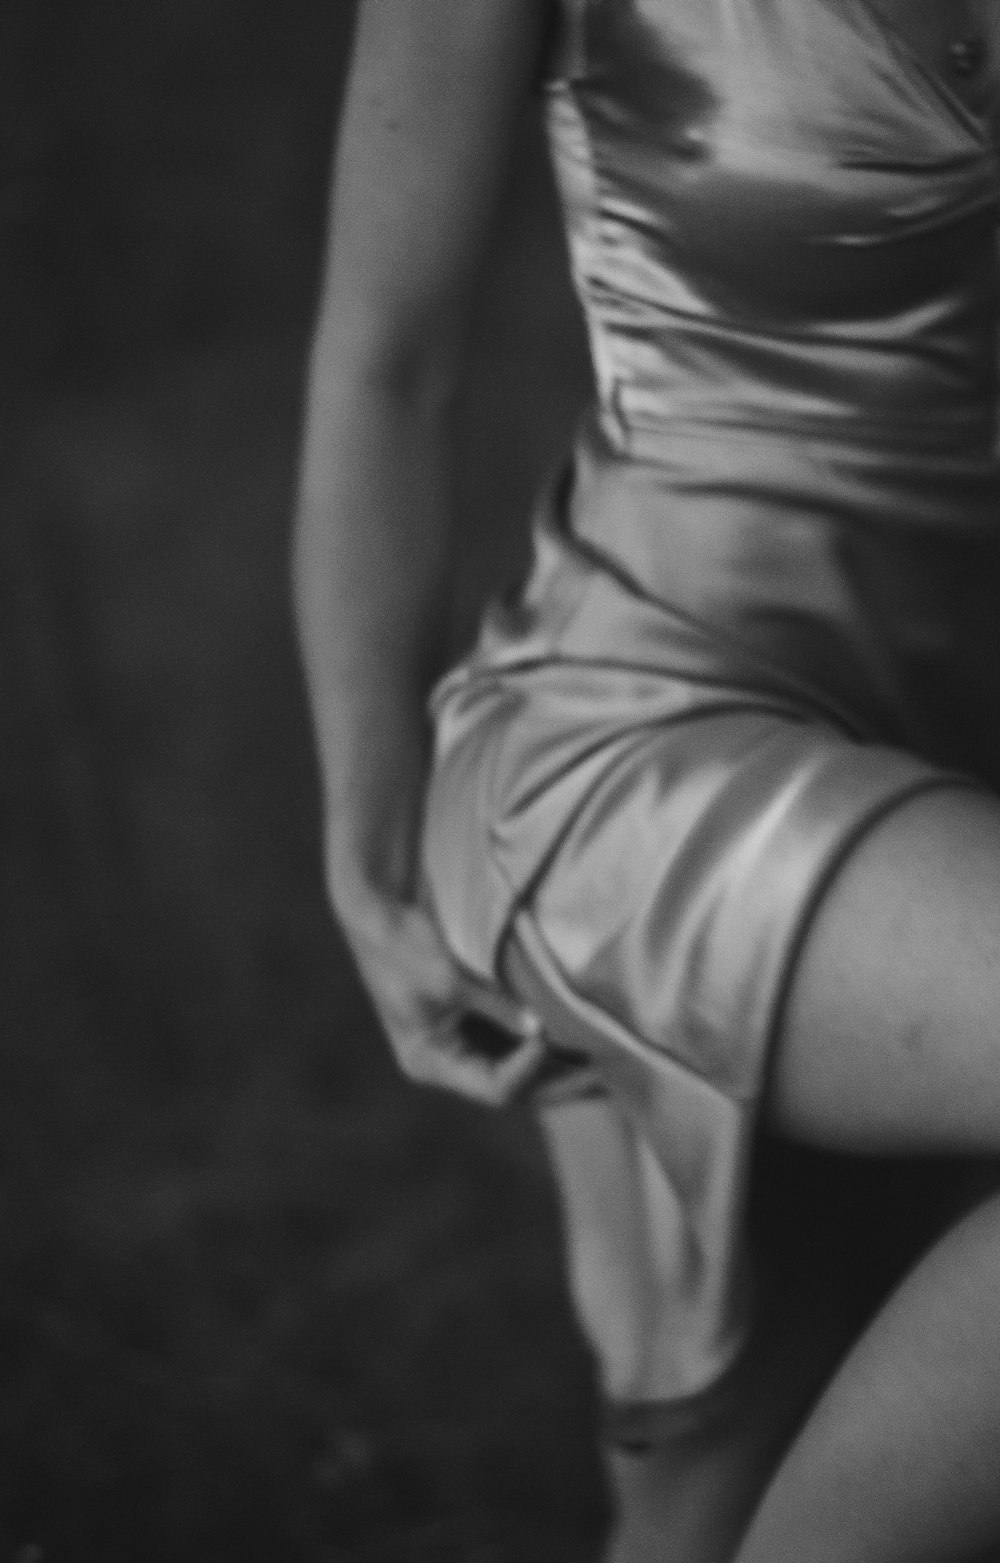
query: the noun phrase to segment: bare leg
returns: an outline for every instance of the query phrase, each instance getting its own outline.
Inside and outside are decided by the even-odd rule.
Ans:
[[[799,963],[776,1055],[769,1109],[771,1122],[785,1133],[838,1149],[1000,1153],[1000,805],[959,791],[916,799],[871,834],[846,865],[822,905]],[[844,1362],[777,1471],[738,1554],[739,1563],[954,1563],[1000,1545],[1000,1198],[991,1197],[954,1226],[909,1274]]]

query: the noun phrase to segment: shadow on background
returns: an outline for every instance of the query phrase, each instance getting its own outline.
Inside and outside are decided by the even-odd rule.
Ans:
[[[413,1090],[396,1078],[326,912],[319,875],[316,779],[289,619],[286,559],[304,359],[320,257],[329,146],[351,19],[348,6],[296,0],[283,7],[235,0],[8,0],[0,20],[0,122],[6,174],[2,196],[0,400],[6,431],[0,542],[0,915],[0,1155],[0,1559],[29,1563],[91,1560],[557,1563],[591,1556],[604,1511],[589,1441],[592,1391],[558,1278],[555,1216],[531,1126]],[[585,377],[534,129],[527,124],[478,322],[463,450],[463,620],[523,562],[528,498],[571,423]]]

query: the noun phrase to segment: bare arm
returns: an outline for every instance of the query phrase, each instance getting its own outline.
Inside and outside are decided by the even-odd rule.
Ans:
[[[451,547],[449,419],[459,383],[468,305],[482,247],[504,175],[509,140],[534,63],[544,0],[362,0],[333,184],[328,256],[309,385],[294,563],[296,607],[318,742],[325,797],[327,873],[333,901],[391,1038],[409,1072],[437,1078],[419,1036],[445,1032],[459,1005],[453,974],[429,924],[412,902],[414,854],[425,768],[424,697],[444,653]],[[478,1095],[488,1094],[479,1079],[463,1083]]]

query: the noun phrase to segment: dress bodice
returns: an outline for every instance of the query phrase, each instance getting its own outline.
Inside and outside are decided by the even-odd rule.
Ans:
[[[980,726],[955,715],[985,698],[974,686],[993,664],[1000,518],[998,334],[1000,330],[1000,82],[975,113],[942,68],[934,71],[877,8],[881,0],[560,0],[562,25],[545,79],[550,143],[566,216],[571,265],[591,337],[598,398],[577,439],[563,514],[563,542],[746,657],[804,683],[815,698],[852,711],[855,724],[925,754],[1000,772],[1000,752],[982,759]],[[962,729],[975,736],[976,751],[955,740]]]
[[[523,589],[489,611],[476,647],[434,693],[435,759],[425,818],[423,876],[448,948],[479,983],[512,982],[519,1001],[536,1002],[509,956],[535,953],[544,1028],[592,1058],[645,1136],[643,1156],[675,1203],[655,1260],[659,1296],[670,1310],[654,1394],[689,1394],[719,1379],[745,1337],[748,1296],[740,1263],[756,1109],[797,957],[828,884],[871,827],[926,788],[955,785],[957,770],[1000,793],[1000,662],[995,649],[1000,576],[1000,458],[997,453],[1000,115],[979,114],[880,17],[875,0],[561,0],[562,31],[547,80],[550,131],[575,276],[592,339],[598,396],[564,472],[538,506],[535,565]]]
[[[557,486],[538,509],[536,564],[522,592],[489,612],[476,646],[435,696],[442,904],[449,903],[452,936],[470,970],[486,973],[510,915],[591,793],[607,756],[704,710],[763,708],[824,731],[968,772],[1000,790],[1000,686],[995,636],[1000,585],[1000,446],[998,440],[1000,109],[979,115],[891,29],[870,0],[560,0],[562,25],[545,82],[553,160],[564,203],[572,268],[590,332],[598,391]],[[472,821],[464,858],[449,839],[454,818]],[[488,860],[493,877],[458,870]],[[721,786],[732,773],[724,763],[708,778]],[[608,884],[627,860],[609,859]]]
[[[831,440],[985,453],[996,439],[998,299],[997,214],[1000,197],[1000,113],[976,115],[941,73],[930,70],[868,0],[562,0],[562,30],[547,82],[549,133],[566,212],[573,271],[590,330],[603,432],[617,446],[691,424],[707,431],[760,429]]]

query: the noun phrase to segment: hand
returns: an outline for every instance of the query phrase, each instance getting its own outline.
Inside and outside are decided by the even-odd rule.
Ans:
[[[340,886],[333,897],[339,920],[400,1068],[415,1082],[451,1089],[483,1104],[500,1106],[516,1098],[538,1071],[546,1052],[538,1021],[501,993],[466,976],[452,959],[431,916],[422,906],[356,881],[348,893]],[[505,1050],[496,1046],[498,1030],[510,1040]],[[491,1045],[484,1046],[484,1029]]]

